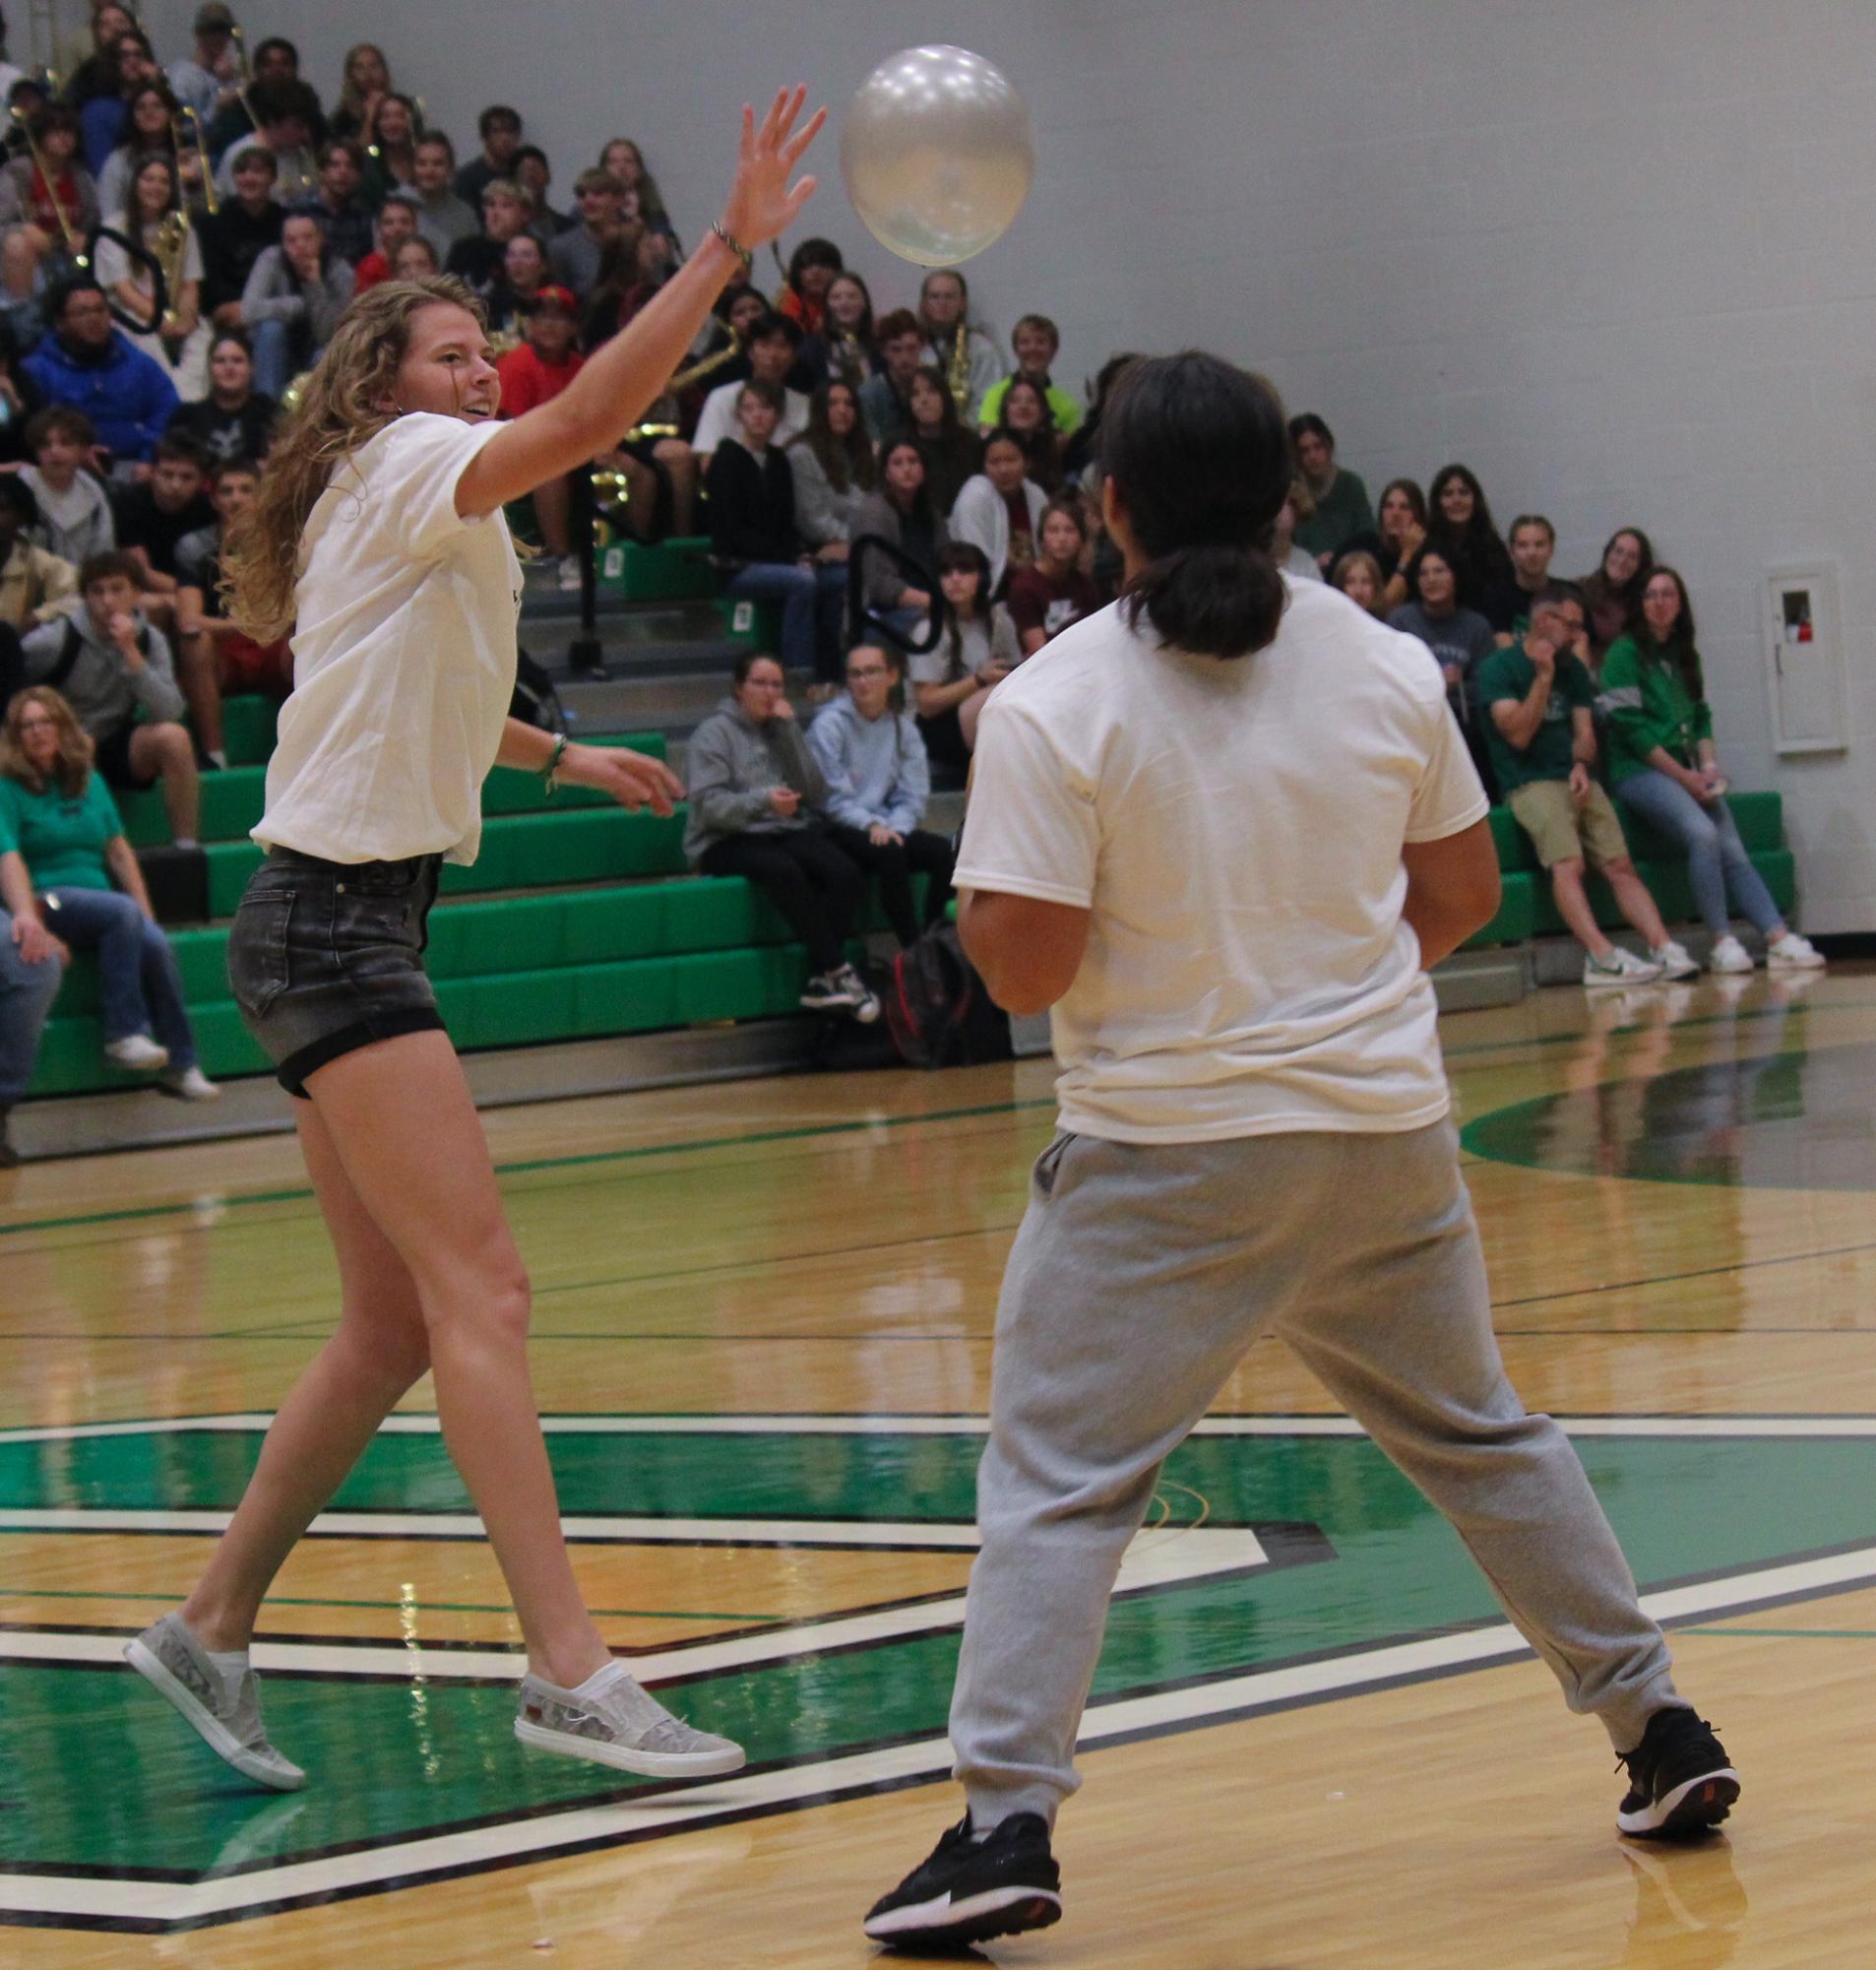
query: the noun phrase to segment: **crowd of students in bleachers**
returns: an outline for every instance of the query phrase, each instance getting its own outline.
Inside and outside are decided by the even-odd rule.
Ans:
[[[63,944],[91,943],[115,977],[103,1012],[112,1058],[207,1093],[186,1043],[161,1041],[157,960],[76,925],[54,936],[25,802],[86,808],[88,870],[108,889],[125,859],[108,794],[159,785],[175,842],[195,841],[200,773],[221,766],[221,694],[291,689],[286,645],[258,646],[223,618],[218,594],[221,533],[251,498],[276,420],[353,293],[387,279],[449,272],[469,284],[486,307],[510,415],[550,398],[658,291],[684,253],[657,181],[629,138],[608,141],[557,210],[552,165],[510,105],[487,106],[466,162],[373,45],[352,47],[329,110],[280,36],[247,50],[226,5],[201,6],[189,54],[163,68],[131,14],[104,0],[60,91],[0,61],[15,154],[0,168],[0,703],[26,682],[63,747],[90,760],[40,768],[23,731],[0,753],[0,885],[11,921],[0,955],[0,1133],[32,1057],[21,1043]],[[1122,572],[1099,520],[1098,434],[1103,402],[1130,358],[1111,357],[1083,400],[1054,376],[1060,336],[1044,313],[1017,318],[1007,360],[956,270],[934,270],[884,313],[835,242],[798,244],[773,298],[749,279],[729,287],[669,393],[595,470],[620,491],[611,520],[648,542],[706,526],[727,594],[781,607],[779,650],[740,667],[732,693],[693,742],[690,851],[701,868],[744,871],[773,894],[812,955],[807,1002],[873,1018],[878,1005],[841,956],[865,875],[877,876],[896,931],[913,935],[910,876],[928,875],[928,910],[949,893],[945,845],[920,829],[931,765],[964,767],[986,696],[1014,666],[1114,597]],[[1291,421],[1297,477],[1273,546],[1294,580],[1326,579],[1432,652],[1481,771],[1532,834],[1595,984],[1684,974],[1693,962],[1638,903],[1649,957],[1623,953],[1597,928],[1582,890],[1586,858],[1635,901],[1599,789],[1685,849],[1716,970],[1750,967],[1727,908],[1751,918],[1778,963],[1821,962],[1779,917],[1727,815],[1686,587],[1637,527],[1621,527],[1589,576],[1555,582],[1551,523],[1528,512],[1501,537],[1477,477],[1461,463],[1370,497],[1318,415]],[[536,495],[537,578],[577,587],[585,522],[565,485]],[[863,568],[865,610],[916,642],[941,593],[944,622],[933,650],[906,661],[849,614],[847,558],[867,535],[898,548]],[[789,671],[822,708],[803,742],[786,702]]]

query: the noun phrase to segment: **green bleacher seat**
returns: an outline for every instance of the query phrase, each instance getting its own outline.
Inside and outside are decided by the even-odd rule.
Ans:
[[[596,572],[600,589],[630,603],[711,599],[720,587],[720,578],[711,562],[712,542],[708,536],[676,537],[649,545],[628,538],[614,540],[597,550]]]
[[[1532,934],[1538,878],[1529,871],[1518,870],[1502,873],[1500,906],[1490,921],[1471,937],[1463,948],[1475,949],[1528,942]]]
[[[719,597],[715,604],[722,619],[725,637],[748,648],[773,654],[781,649],[782,604]]]
[[[263,814],[266,771],[264,763],[205,773],[201,778],[200,839],[207,844],[244,841]],[[562,788],[550,796],[539,774],[496,768],[483,787],[483,813],[488,817],[611,805],[605,794],[575,788]],[[159,787],[116,795],[129,841],[137,848],[166,846],[171,836]],[[663,732],[600,735],[589,742],[597,746],[626,748],[662,759],[667,755]]]
[[[795,1008],[806,959],[771,903],[742,878],[706,878],[689,873],[681,857],[683,816],[633,815],[572,789],[549,800],[537,776],[498,771],[486,783],[483,854],[473,869],[447,868],[426,961],[455,1044],[466,1049],[532,1045],[791,1013]],[[226,1078],[268,1071],[227,994],[225,922],[171,932],[207,1073]],[[47,1027],[31,1094],[40,1097],[138,1084],[101,1063],[94,966],[83,957],[74,965]],[[204,779],[204,826],[214,913],[229,917],[261,853],[245,836],[258,814],[264,775],[257,762]],[[1468,948],[1515,945],[1563,928],[1528,841],[1506,808],[1493,809],[1489,822],[1504,875],[1499,911]],[[1729,795],[1742,837],[1782,911],[1795,902],[1795,859],[1782,844],[1782,800],[1775,792]],[[1693,914],[1683,857],[1640,828],[1629,829],[1638,863],[1670,923]],[[126,824],[141,841],[163,836],[160,800],[154,793],[125,802]],[[602,740],[663,755],[660,733]],[[1591,885],[1599,921],[1619,921],[1604,884]],[[883,927],[875,898],[859,928]]]
[[[1506,903],[1488,926],[1469,942],[1469,948],[1521,941],[1532,935],[1563,934],[1567,928],[1552,899],[1549,882],[1538,866],[1530,840],[1506,807],[1495,807],[1490,820],[1508,896],[1517,876],[1512,871],[1531,870],[1532,894],[1530,927],[1520,932]],[[1796,901],[1795,860],[1783,845],[1782,795],[1775,792],[1729,793],[1727,802],[1752,860],[1782,912],[1790,912]],[[1667,923],[1685,922],[1696,916],[1684,856],[1678,847],[1636,819],[1618,800],[1617,807],[1636,866]],[[1597,923],[1613,930],[1625,922],[1605,882],[1594,875],[1587,886]]]
[[[277,734],[278,707],[271,699],[257,695],[234,695],[223,700],[224,747],[230,766],[264,765],[274,749]]]

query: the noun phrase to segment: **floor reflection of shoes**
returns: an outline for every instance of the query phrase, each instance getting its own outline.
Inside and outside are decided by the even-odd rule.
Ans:
[[[1657,989],[1604,989],[1586,996],[1587,1013],[1594,1030],[1605,1033],[1634,1025],[1648,1018],[1656,1007],[1660,995]]]
[[[1688,1970],[1719,1970],[1735,1961],[1749,1910],[1748,1894],[1736,1872],[1730,1847],[1722,1835],[1700,1849],[1667,1856],[1625,1842],[1618,1848],[1634,1872],[1637,1902],[1622,1965],[1638,1970],[1669,1961]]]
[[[1766,989],[1767,1000],[1770,1005],[1783,1007],[1804,999],[1822,981],[1825,975],[1817,971],[1781,971],[1768,975]]]
[[[1667,1022],[1671,1024],[1687,1018],[1699,1003],[1699,991],[1689,984],[1676,982],[1664,985],[1654,995],[1661,1006]]]
[[[304,1797],[289,1797],[273,1800],[256,1811],[245,1812],[239,1825],[218,1849],[206,1875],[212,1877],[241,1873],[253,1861],[278,1855],[282,1835],[290,1823],[307,1810],[308,1802]]]

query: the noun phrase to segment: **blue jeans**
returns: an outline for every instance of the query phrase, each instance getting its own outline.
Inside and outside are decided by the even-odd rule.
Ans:
[[[30,1081],[43,1025],[62,982],[62,967],[56,958],[50,956],[31,966],[25,963],[12,936],[13,919],[0,909],[0,1109],[10,1106],[21,1097]]]
[[[296,371],[293,355],[295,339],[292,326],[283,320],[267,320],[253,324],[248,331],[251,348],[255,391],[278,403]]]
[[[840,682],[844,674],[844,610],[847,571],[844,563],[797,564],[751,563],[729,578],[725,591],[731,598],[781,603],[783,609],[779,656],[785,669],[812,668],[821,681]]]
[[[316,365],[324,348],[306,350],[299,325],[280,320],[269,320],[254,324],[248,332],[252,352],[255,391],[279,403],[294,377]]]
[[[1697,912],[1714,937],[1729,935],[1728,895],[1762,934],[1768,934],[1782,921],[1782,915],[1752,863],[1724,798],[1705,804],[1665,774],[1652,768],[1619,781],[1614,792],[1623,804],[1657,831],[1678,843],[1685,850]]]
[[[166,937],[127,895],[113,891],[61,888],[47,892],[45,918],[48,927],[74,948],[96,950],[100,978],[101,1019],[106,1043],[149,1034],[169,1051],[171,1068],[179,1072],[196,1063],[196,1049],[186,1010],[181,977]]]

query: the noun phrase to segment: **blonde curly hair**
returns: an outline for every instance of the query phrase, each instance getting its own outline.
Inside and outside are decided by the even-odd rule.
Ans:
[[[450,275],[384,283],[372,287],[348,304],[294,412],[269,456],[252,508],[229,530],[221,592],[228,616],[242,632],[264,643],[289,634],[295,616],[301,537],[314,507],[340,466],[400,414],[385,407],[409,345],[412,323],[423,309],[440,303],[464,309],[486,327],[483,304],[464,282]]]

